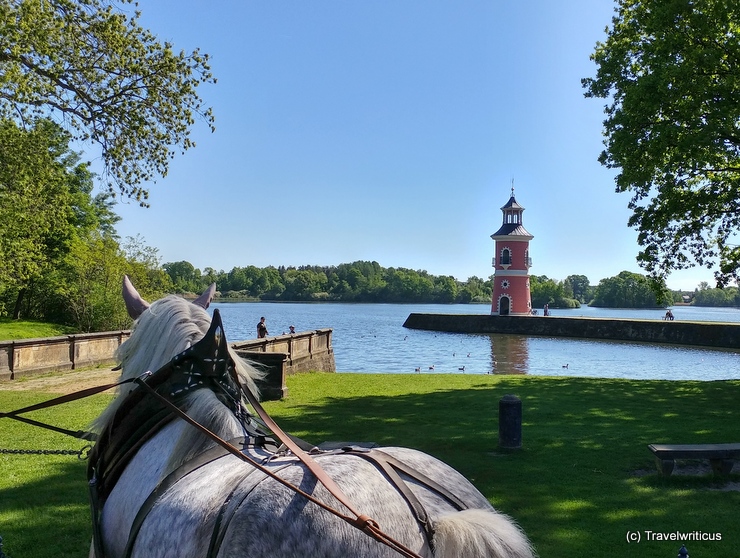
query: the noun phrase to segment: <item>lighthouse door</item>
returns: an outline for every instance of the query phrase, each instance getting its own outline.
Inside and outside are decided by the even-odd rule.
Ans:
[[[505,296],[500,298],[500,305],[499,314],[502,315],[508,315],[510,312],[510,301],[509,297]]]

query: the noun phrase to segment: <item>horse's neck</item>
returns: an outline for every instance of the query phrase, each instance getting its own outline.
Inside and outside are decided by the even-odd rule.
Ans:
[[[228,440],[243,434],[243,427],[237,419],[227,407],[219,401],[212,391],[205,389],[200,389],[189,395],[185,406],[189,417],[220,438]],[[185,462],[193,458],[215,444],[212,438],[193,427],[189,425],[181,433],[171,452],[168,462],[168,469],[173,470]]]
[[[144,502],[160,481],[167,473],[169,459],[182,433],[190,426],[182,421],[173,421],[148,440],[132,458],[111,492],[103,508],[102,525],[107,547],[117,550],[110,554],[114,556],[120,555],[125,547],[130,529],[136,515]]]
[[[112,491],[104,507],[118,511],[104,515],[105,538],[113,548],[124,549],[131,525],[139,509],[151,492],[164,477],[184,463],[214,445],[213,440],[183,420],[176,419],[166,426],[145,443],[128,464]],[[196,391],[189,396],[184,406],[189,416],[222,439],[231,439],[242,434],[241,424],[210,390],[202,389]]]

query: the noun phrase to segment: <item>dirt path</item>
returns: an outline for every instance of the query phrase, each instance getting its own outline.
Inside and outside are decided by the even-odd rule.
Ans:
[[[108,368],[88,368],[86,369],[60,372],[35,376],[27,376],[14,380],[0,381],[0,391],[33,391],[64,394],[96,386],[115,382],[121,371],[112,371]]]

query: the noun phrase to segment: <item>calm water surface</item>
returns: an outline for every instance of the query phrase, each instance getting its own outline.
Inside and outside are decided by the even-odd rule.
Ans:
[[[265,315],[270,336],[287,332],[290,325],[296,325],[296,332],[332,327],[337,372],[398,373],[433,373],[567,375],[574,376],[643,379],[711,380],[740,378],[740,352],[734,351],[639,343],[507,335],[456,334],[405,329],[403,323],[411,312],[463,314],[489,314],[491,305],[338,304],[334,303],[214,303],[210,307],[220,309],[228,340],[235,341],[256,338],[256,323]],[[661,319],[666,310],[633,310],[584,308],[552,311],[555,316],[614,317],[628,319]],[[740,322],[740,309],[723,308],[672,307],[676,320],[697,321]]]

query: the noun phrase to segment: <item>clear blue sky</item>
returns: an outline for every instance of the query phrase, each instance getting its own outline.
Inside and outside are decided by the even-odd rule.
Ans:
[[[492,273],[493,233],[502,223],[501,207],[508,199],[513,178],[517,201],[525,207],[524,224],[533,236],[531,273],[561,280],[571,274],[585,274],[594,284],[623,270],[638,271],[636,233],[628,227],[628,195],[614,192],[613,172],[601,166],[603,102],[584,98],[580,80],[596,71],[589,57],[614,13],[612,0],[448,1],[420,0],[252,1],[140,0],[141,24],[180,49],[209,52],[218,84],[201,88],[202,95],[215,112],[217,130],[212,135],[200,121],[193,132],[197,147],[171,161],[170,175],[149,186],[151,209],[124,202],[116,208],[123,220],[117,228],[122,237],[140,235],[167,262],[187,260],[197,267],[228,271],[236,266],[329,265],[372,259],[384,266],[423,269],[436,275],[488,277]],[[670,288],[694,289],[701,280],[712,281],[711,271],[700,269],[671,276]]]

